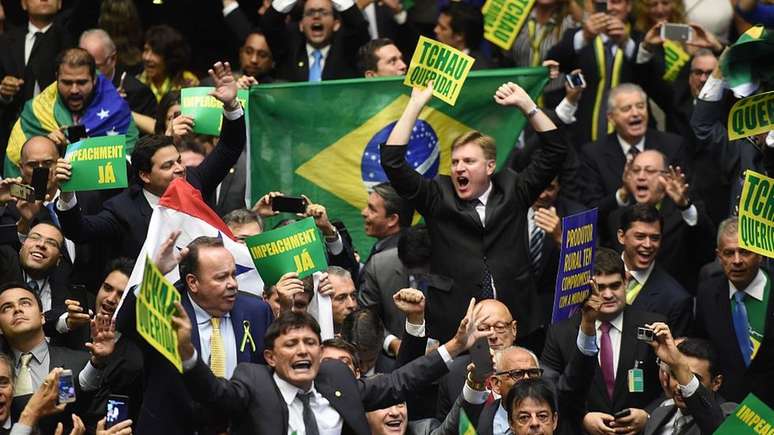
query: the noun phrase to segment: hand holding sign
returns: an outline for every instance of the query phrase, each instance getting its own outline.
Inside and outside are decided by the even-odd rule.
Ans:
[[[276,286],[276,290],[278,295],[279,303],[283,311],[289,311],[293,308],[296,295],[304,293],[304,282],[298,278],[298,272],[290,272],[283,275],[277,283]]]
[[[191,340],[192,324],[184,308],[180,302],[176,300],[175,305],[176,310],[171,319],[171,324],[176,333],[178,343],[178,351],[182,361],[185,361],[193,357],[195,350]]]
[[[430,81],[434,81],[433,95],[450,105],[455,104],[467,76],[475,60],[470,56],[452,47],[425,37],[421,35],[403,83],[408,86],[424,88]]]
[[[434,81],[430,80],[427,84],[427,88],[420,88],[416,87],[412,89],[410,104],[411,104],[420,109],[426,106],[432,98]]]

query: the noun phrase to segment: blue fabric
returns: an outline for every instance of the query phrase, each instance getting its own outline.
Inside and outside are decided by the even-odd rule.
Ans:
[[[309,81],[313,82],[317,82],[321,81],[322,69],[322,53],[319,49],[315,49],[312,54],[314,58],[313,62],[309,69]]]
[[[117,90],[110,81],[100,74],[98,74],[92,100],[86,109],[80,123],[86,126],[87,132],[89,137],[93,137],[111,135],[121,135],[127,133],[131,119],[131,112],[128,103],[119,95]]]
[[[54,208],[54,204],[55,203],[51,202],[45,206],[47,208],[53,223],[58,227],[61,228],[61,225],[56,212]]]
[[[732,308],[732,319],[739,346],[746,366],[750,365],[753,347],[749,333],[749,325],[748,316],[745,303],[744,302],[745,293],[742,291],[737,291],[734,295],[735,303]]]

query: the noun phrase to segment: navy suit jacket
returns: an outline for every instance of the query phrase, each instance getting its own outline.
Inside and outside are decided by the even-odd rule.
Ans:
[[[693,300],[691,295],[670,275],[656,263],[651,273],[632,305],[635,309],[657,313],[665,316],[673,336],[678,337],[685,336],[689,333],[693,309]]]
[[[137,433],[166,435],[171,434],[187,435],[205,428],[219,427],[223,422],[222,417],[201,406],[193,400],[183,384],[183,379],[171,363],[136,333],[135,310],[136,299],[133,294],[130,290],[118,316],[122,332],[132,338],[144,352],[144,371],[146,387],[138,420],[135,426]],[[263,300],[256,296],[239,292],[233,308],[230,313],[236,341],[237,362],[264,363],[263,354],[263,337],[268,326],[273,320],[271,309]],[[186,291],[180,282],[176,286],[181,292],[181,302],[192,321],[192,341],[199,352],[200,345],[195,313]],[[255,343],[255,351],[248,343],[242,348],[245,325],[249,325],[251,335]]]

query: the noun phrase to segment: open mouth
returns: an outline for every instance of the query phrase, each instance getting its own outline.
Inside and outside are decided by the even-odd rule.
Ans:
[[[458,185],[460,189],[465,189],[470,184],[470,180],[465,176],[457,176],[456,179]]]
[[[628,125],[631,127],[640,127],[643,123],[643,119],[639,117],[636,117],[629,121]]]
[[[32,251],[30,255],[34,260],[41,261],[45,260],[46,256],[41,253],[36,251]]]
[[[323,24],[319,22],[315,22],[310,25],[310,29],[312,36],[322,36],[324,32],[324,26]]]
[[[292,364],[291,363],[291,368],[296,371],[300,371],[302,372],[309,371],[311,368],[312,364],[310,360],[299,360]]]
[[[385,422],[385,426],[386,426],[391,429],[398,430],[401,428],[403,421],[402,419],[391,419]]]

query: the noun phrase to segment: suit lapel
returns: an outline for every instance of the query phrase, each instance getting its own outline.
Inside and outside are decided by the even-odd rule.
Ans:
[[[14,72],[14,75],[23,75],[25,67],[24,53],[26,30],[26,26],[22,28],[17,29],[8,37],[13,38],[12,46],[13,56],[16,66],[19,70]]]
[[[500,405],[500,399],[497,399],[487,406],[485,406],[481,412],[479,419],[479,423],[477,429],[477,433],[481,435],[492,435],[494,430],[494,420],[497,411]]]
[[[239,304],[235,304],[230,314],[231,321],[236,343],[235,342],[237,357],[237,362],[252,362],[251,351],[252,348],[247,343],[242,349],[241,345],[244,338],[244,332],[245,328],[250,326],[250,321],[245,318],[246,313],[237,308]]]
[[[49,359],[49,371],[57,367],[66,367],[65,361],[63,361],[61,353],[57,347],[55,346],[48,345]]]
[[[192,323],[191,334],[191,339],[200,357],[201,357],[201,349],[200,338],[198,328],[198,322],[195,311],[186,291],[181,291],[181,303],[185,309]]]
[[[720,341],[733,344],[730,346],[734,355],[734,359],[744,368],[743,358],[738,343],[734,329],[731,313],[731,304],[729,296],[729,285],[726,281],[725,285],[721,286],[715,294],[715,305],[718,311],[715,321],[718,321],[718,329],[721,334]]]
[[[649,429],[645,433],[645,435],[651,435],[663,432],[663,426],[671,419],[677,409],[673,406],[665,407],[667,406],[656,408],[651,415],[649,423]]]
[[[617,409],[619,404],[624,403],[628,394],[628,370],[633,369],[636,355],[636,348],[637,344],[635,336],[630,333],[637,327],[631,314],[625,310],[623,314],[623,329],[621,332],[621,340],[613,399],[614,408]]]
[[[353,402],[351,399],[344,397],[343,389],[339,389],[327,383],[316,380],[315,387],[317,390],[341,416],[343,421],[342,434],[347,433],[347,428],[352,433],[368,433],[366,432],[358,431],[358,428],[362,429],[363,421],[354,421],[353,417],[360,415],[357,409],[353,409]],[[362,407],[360,412],[362,413]]]

